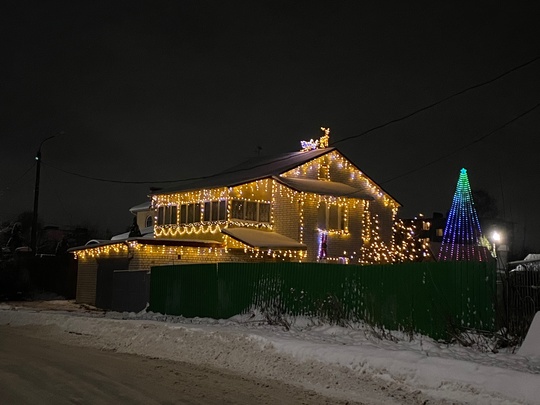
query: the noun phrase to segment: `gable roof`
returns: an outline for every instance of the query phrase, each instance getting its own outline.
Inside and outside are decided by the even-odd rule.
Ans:
[[[258,156],[217,174],[203,177],[193,182],[180,184],[167,188],[157,190],[149,195],[165,194],[223,187],[231,187],[267,178],[274,178],[282,183],[296,190],[336,196],[340,196],[372,200],[372,194],[367,190],[354,188],[342,183],[331,182],[333,186],[329,185],[325,191],[321,190],[322,185],[315,186],[315,179],[311,184],[307,178],[303,182],[279,176],[284,173],[334,151],[338,152],[366,177],[375,184],[377,184],[362,171],[349,159],[334,147],[329,147],[307,151],[299,151],[267,156]],[[381,187],[377,185],[382,191],[400,205],[400,203]],[[321,180],[316,182],[323,183]]]
[[[256,157],[228,169],[220,173],[202,178],[193,182],[170,187],[159,190],[151,194],[165,194],[189,191],[205,188],[231,187],[250,182],[274,176],[278,176],[283,173],[335,150],[335,148],[317,149],[305,152],[293,152],[277,155]]]

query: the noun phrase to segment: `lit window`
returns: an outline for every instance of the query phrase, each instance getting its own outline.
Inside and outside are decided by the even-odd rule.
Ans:
[[[246,213],[245,218],[246,220],[255,221],[257,220],[257,202],[252,202],[248,201],[247,203],[246,201]]]
[[[239,200],[234,200],[232,201],[231,210],[231,218],[238,219],[244,219],[244,202]]]
[[[172,205],[170,206],[162,206],[158,208],[158,220],[157,224],[162,225],[177,224],[177,207],[176,205]]]
[[[226,220],[227,208],[227,200],[221,200],[219,201],[208,201],[204,203],[204,210],[203,221],[207,222],[214,221],[222,221]],[[201,218],[201,213],[194,212],[194,218],[195,222],[199,222]]]
[[[345,230],[345,210],[343,207],[333,204],[328,204],[323,202],[319,204],[318,213],[318,228],[325,230]]]
[[[438,236],[442,237],[443,235],[443,230],[442,228],[438,228],[437,230],[436,228],[436,236]]]
[[[231,205],[231,219],[237,219],[256,222],[270,222],[270,204],[258,202],[237,200],[232,200]]]
[[[182,204],[180,208],[180,224],[191,224],[195,223],[200,222],[201,214],[201,203],[192,203],[190,204]]]
[[[259,203],[259,222],[270,222],[270,204],[268,203]]]

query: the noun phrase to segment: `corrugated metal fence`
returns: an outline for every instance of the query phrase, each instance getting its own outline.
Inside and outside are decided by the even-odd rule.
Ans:
[[[437,338],[446,338],[449,321],[459,327],[486,330],[492,330],[495,326],[495,263],[441,262],[437,263],[416,263],[364,266],[306,263],[227,263],[163,266],[152,267],[150,290],[150,311],[192,317],[228,318],[234,315],[256,310],[266,313],[311,316],[325,319],[331,322],[362,320],[393,330],[403,330],[419,332]]]

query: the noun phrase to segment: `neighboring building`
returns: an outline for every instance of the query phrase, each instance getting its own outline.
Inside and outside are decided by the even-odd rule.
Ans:
[[[404,223],[411,228],[414,236],[413,237],[416,242],[416,245],[425,251],[426,253],[424,260],[436,260],[441,244],[446,224],[446,219],[442,213],[434,212],[431,217],[427,217],[422,214],[420,214],[412,219],[403,219]]]
[[[142,236],[153,235],[154,229],[154,210],[151,206],[150,200],[132,207],[129,211],[135,216],[136,225],[137,224]],[[129,237],[130,231],[117,235],[113,236],[110,240],[124,240]]]
[[[149,269],[152,265],[202,262],[251,261],[278,261],[331,262],[362,264],[416,260],[423,252],[407,250],[411,232],[396,218],[400,204],[340,152],[336,148],[328,147],[328,129],[318,141],[303,142],[302,151],[267,157],[257,157],[214,176],[210,176],[190,184],[152,191],[151,202],[132,207],[140,228],[144,229],[153,220],[153,232],[136,238],[128,238],[126,234],[115,236],[114,240],[72,250],[79,259],[79,273],[82,283],[89,282],[95,286],[97,267],[105,258],[123,258],[113,266],[116,270],[127,269]]]

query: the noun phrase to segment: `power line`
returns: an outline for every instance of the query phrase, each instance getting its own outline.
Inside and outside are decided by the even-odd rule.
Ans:
[[[360,137],[387,126],[404,120],[460,95],[472,90],[486,85],[498,80],[507,75],[539,60],[540,56],[538,56],[520,65],[514,67],[502,73],[495,77],[464,89],[403,116],[386,122],[386,123],[376,126],[359,134],[347,137],[332,143],[332,146],[342,142]],[[205,176],[200,176],[188,178],[172,180],[146,181],[133,181],[110,179],[95,177],[73,172],[50,165],[42,161],[41,163],[56,170],[78,177],[96,181],[121,184],[155,184],[178,183],[188,181],[194,181],[208,179],[225,174],[229,174],[252,169],[265,164],[255,165],[248,168],[227,171]],[[289,157],[284,157],[283,160],[287,159]],[[386,182],[394,180],[392,179]]]
[[[85,175],[62,169],[46,163],[42,159],[41,163],[51,168],[70,175],[91,180],[103,182],[125,184],[153,184],[176,183],[191,181],[203,180],[227,174],[231,174],[254,169],[269,164],[266,162],[239,169],[229,170],[209,175],[181,179],[171,180],[149,181],[132,181],[124,180],[108,179]],[[288,155],[281,158],[273,160],[273,162],[282,161],[293,158],[294,157]]]
[[[25,177],[28,172],[35,167],[36,162],[32,162],[34,163],[24,171],[23,174],[16,179],[11,182],[1,190],[0,191],[0,195],[1,197],[4,192],[4,190],[8,190],[8,189],[12,188],[13,185],[20,182],[21,179]]]
[[[510,74],[531,64],[540,59],[540,55],[520,65],[514,67],[493,78],[466,88],[443,98],[439,100],[405,115],[391,120],[377,126],[371,128],[359,134],[343,138],[331,143],[333,145],[353,139],[361,137],[374,131],[404,120],[436,106],[462,94],[494,82]]]
[[[163,183],[168,183],[179,182],[183,181],[192,180],[192,179],[177,180],[165,181],[129,181],[125,180],[109,179],[91,176],[86,175],[70,171],[54,166],[42,161],[41,163],[48,167],[73,176],[95,181],[106,182],[110,183],[131,184],[140,184]]]
[[[381,182],[381,184],[385,184],[406,176],[410,174],[414,173],[434,164],[456,153],[473,145],[482,141],[492,135],[496,132],[502,129],[523,117],[539,107],[540,107],[540,102],[533,107],[520,114],[508,121],[498,127],[490,132],[454,150],[449,153],[427,163],[417,168],[401,174],[385,181]]]

